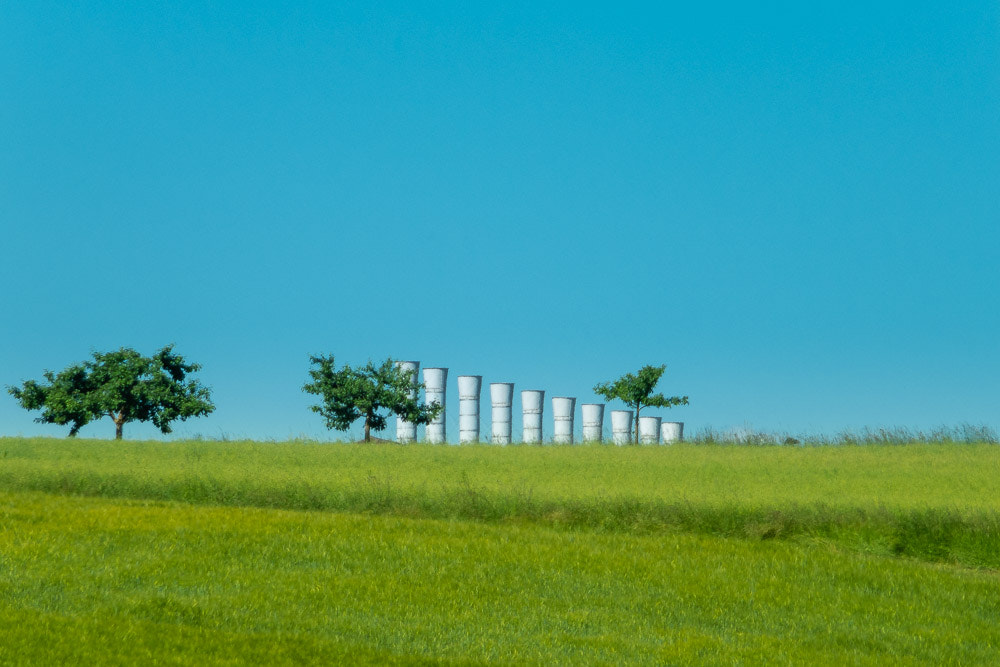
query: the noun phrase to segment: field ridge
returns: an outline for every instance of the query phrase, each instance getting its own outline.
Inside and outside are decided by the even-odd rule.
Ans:
[[[819,456],[797,448],[704,446],[668,448],[550,447],[402,447],[394,445],[308,445],[297,443],[116,442],[2,438],[0,442],[0,489],[125,499],[174,501],[202,505],[324,511],[504,524],[528,523],[569,529],[640,535],[687,533],[755,540],[821,539],[859,551],[993,570],[1000,570],[1000,514],[983,490],[995,487],[1000,448],[990,445],[934,445],[842,447]],[[808,482],[809,476],[838,475],[840,487],[830,494],[791,496],[780,494],[786,472]],[[947,493],[947,486],[963,476],[978,502],[963,504],[960,493]],[[872,502],[871,489],[860,482],[872,478],[873,460],[882,468],[873,475],[884,487],[880,502]],[[724,493],[708,484],[710,478],[729,474],[737,493]],[[749,477],[776,474],[775,484],[751,488]],[[560,479],[560,472],[575,476],[585,469],[593,478],[581,481]],[[943,476],[944,492],[934,492],[934,475]]]

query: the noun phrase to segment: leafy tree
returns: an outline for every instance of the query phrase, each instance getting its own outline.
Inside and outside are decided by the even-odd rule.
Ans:
[[[186,375],[200,370],[200,365],[186,362],[169,344],[151,357],[145,357],[129,347],[106,353],[93,352],[93,359],[68,367],[57,374],[47,370],[43,374],[46,382],[27,381],[20,387],[7,386],[8,391],[27,410],[43,410],[35,422],[71,425],[69,436],[74,436],[90,421],[110,416],[116,427],[116,439],[122,439],[124,424],[135,421],[152,422],[164,435],[171,432],[170,422],[210,414],[215,407],[210,398],[210,391],[195,380],[185,381]]]
[[[688,404],[688,397],[666,397],[662,394],[651,394],[665,370],[666,365],[654,366],[647,365],[640,369],[636,374],[628,373],[613,382],[598,383],[593,389],[595,393],[603,396],[609,401],[617,399],[634,409],[634,432],[635,442],[638,443],[638,427],[640,410],[644,407],[669,407]]]
[[[365,367],[351,368],[348,364],[339,370],[335,369],[334,356],[310,356],[313,367],[308,371],[313,381],[304,385],[303,390],[321,397],[321,403],[309,407],[324,418],[328,429],[347,430],[359,418],[364,418],[365,442],[370,442],[372,430],[379,432],[387,427],[387,415],[381,412],[386,410],[416,424],[427,424],[441,412],[442,406],[436,402],[429,405],[421,403],[411,395],[414,385],[414,372],[397,367],[390,358],[376,366],[370,360]]]

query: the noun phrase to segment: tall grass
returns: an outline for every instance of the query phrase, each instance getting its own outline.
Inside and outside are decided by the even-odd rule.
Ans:
[[[381,514],[420,518],[467,519],[496,524],[537,524],[633,535],[688,533],[759,540],[823,539],[863,551],[989,568],[1000,568],[1000,448],[992,445],[919,444],[905,447],[854,445],[835,447],[747,447],[680,445],[671,447],[545,446],[514,447],[216,442],[129,442],[0,438],[0,489],[121,498],[166,500],[200,504]]]
[[[818,434],[793,434],[789,432],[772,432],[757,430],[749,426],[724,430],[719,430],[709,426],[701,429],[689,441],[695,444],[760,445],[793,445],[816,446],[857,445],[963,444],[1000,444],[1000,436],[990,426],[965,423],[955,426],[941,426],[927,431],[900,426],[890,427],[866,427],[859,430],[844,430],[833,436]]]

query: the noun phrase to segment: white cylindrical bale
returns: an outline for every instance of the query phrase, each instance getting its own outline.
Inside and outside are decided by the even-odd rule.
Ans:
[[[459,422],[460,436],[459,440],[460,444],[474,443],[479,441],[480,429],[480,403],[482,376],[463,375],[457,377],[460,403]]]
[[[490,383],[491,409],[491,427],[492,443],[506,445],[511,443],[512,429],[512,411],[513,383]]]
[[[415,441],[417,436],[417,424],[406,421],[404,418],[397,416],[396,421],[396,440],[400,443],[411,443]],[[416,398],[417,394],[419,362],[415,361],[396,361],[395,366],[402,371],[411,372],[413,388],[409,393],[410,398]]]
[[[426,426],[425,435],[427,442],[434,444],[446,443],[446,425],[445,421],[446,389],[448,368],[424,368],[423,375],[425,390],[425,402],[429,405],[435,402],[442,406],[441,412]]]
[[[583,442],[602,442],[603,438],[603,428],[604,404],[581,404],[583,432]]]
[[[639,440],[640,444],[659,444],[660,428],[662,418],[659,417],[639,416]]]
[[[576,398],[574,397],[553,397],[552,400],[554,425],[553,432],[553,442],[559,444],[572,444]]]
[[[661,440],[664,444],[681,441],[683,438],[683,422],[661,422]]]
[[[616,445],[626,445],[632,442],[633,411],[629,410],[611,410],[611,418],[613,442]]]
[[[527,443],[538,443],[542,441],[542,427],[544,404],[544,390],[526,390],[521,392],[522,408],[522,442]]]

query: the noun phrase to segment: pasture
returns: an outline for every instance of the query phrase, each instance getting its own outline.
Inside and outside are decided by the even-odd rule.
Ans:
[[[902,446],[756,447],[452,446],[228,442],[136,442],[2,438],[0,444],[0,627],[0,662],[326,662],[625,662],[718,664],[731,662],[989,664],[1000,656],[1000,518],[1000,447],[987,444],[918,444]]]

